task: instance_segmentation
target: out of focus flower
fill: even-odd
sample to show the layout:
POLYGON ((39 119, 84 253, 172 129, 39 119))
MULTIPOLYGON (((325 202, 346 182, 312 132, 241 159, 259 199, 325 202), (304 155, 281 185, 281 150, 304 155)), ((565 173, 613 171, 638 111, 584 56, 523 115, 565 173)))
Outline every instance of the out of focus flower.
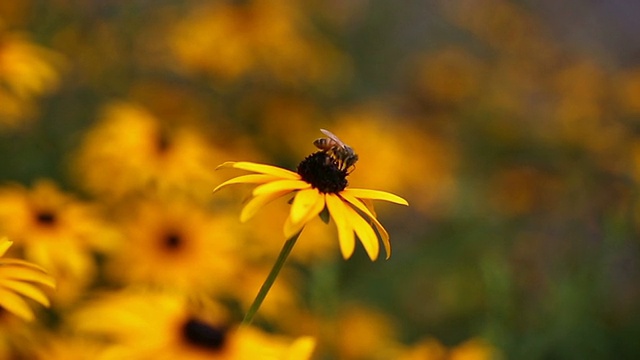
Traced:
POLYGON ((249 75, 266 76, 285 83, 297 83, 301 81, 325 82, 344 70, 346 61, 343 56, 306 22, 297 1, 281 0, 274 1, 256 0, 243 2, 215 2, 204 8, 199 8, 179 22, 172 34, 168 37, 169 45, 181 65, 190 72, 211 74, 217 79, 231 81, 249 75))
POLYGON ((44 180, 36 183, 30 191, 19 185, 0 187, 0 229, 16 243, 17 247, 23 250, 27 260, 32 261, 46 268, 57 280, 58 290, 53 296, 57 302, 65 303, 75 298, 83 288, 92 280, 96 270, 96 265, 93 258, 92 251, 108 251, 116 240, 115 233, 100 218, 95 208, 88 204, 79 201, 60 191, 53 182, 44 180))
POLYGON ((184 126, 165 124, 143 108, 132 104, 118 103, 109 106, 105 109, 103 118, 86 136, 82 145, 78 152, 74 168, 79 184, 93 193, 117 198, 132 192, 151 189, 164 193, 179 191, 191 194, 208 194, 209 185, 217 178, 213 172, 214 166, 222 156, 216 152, 198 131, 184 126))
POLYGON ((624 112, 632 115, 636 115, 640 114, 640 67, 635 67, 629 70, 624 71, 617 75, 615 84, 616 94, 618 98, 618 103, 624 112))
POLYGON ((5 238, 0 238, 0 308, 10 312, 26 320, 34 320, 34 314, 29 305, 23 298, 24 297, 31 299, 46 307, 50 305, 49 300, 45 294, 39 287, 43 285, 51 288, 55 287, 55 282, 51 276, 47 274, 44 269, 32 263, 23 260, 2 258, 13 243, 5 238))
POLYGON ((340 359, 375 359, 396 358, 391 355, 396 346, 397 329, 391 318, 380 311, 360 304, 351 304, 341 310, 337 318, 336 331, 332 335, 340 359))
POLYGON ((399 360, 495 360, 500 359, 500 352, 493 346, 484 340, 477 338, 468 340, 452 348, 448 349, 437 340, 433 338, 428 338, 419 342, 415 345, 397 355, 395 358, 399 360))
POLYGON ((406 192, 411 194, 412 207, 423 212, 429 212, 430 216, 442 216, 451 208, 457 191, 456 174, 459 164, 459 154, 454 142, 437 132, 430 133, 408 123, 408 119, 396 118, 383 109, 372 106, 365 106, 335 114, 335 132, 341 134, 340 138, 349 138, 349 144, 355 148, 360 156, 356 171, 350 178, 351 186, 365 186, 386 189, 392 192, 406 192))
POLYGON ((456 105, 461 103, 470 97, 477 94, 480 84, 482 70, 482 65, 478 59, 462 48, 452 48, 444 49, 425 58, 419 66, 416 87, 424 99, 432 105, 438 106, 445 105, 456 105))
POLYGON ((233 230, 234 221, 227 217, 222 216, 213 217, 204 210, 191 202, 183 200, 158 199, 141 201, 137 204, 126 205, 122 225, 123 233, 126 246, 112 256, 108 268, 110 275, 127 283, 137 284, 141 283, 180 289, 190 292, 198 290, 218 290, 233 283, 237 272, 241 265, 236 248, 236 235, 233 230))
POLYGON ((75 336, 67 334, 62 334, 61 330, 49 336, 44 336, 38 339, 38 343, 30 349, 34 353, 28 358, 40 360, 76 360, 97 359, 106 346, 95 339, 88 338, 81 336, 75 336))
POLYGON ((355 234, 357 234, 371 260, 377 259, 379 252, 378 234, 382 240, 388 258, 391 254, 389 235, 376 218, 374 213, 367 204, 372 200, 383 200, 404 205, 409 205, 404 199, 396 195, 378 190, 347 188, 347 169, 342 169, 336 160, 322 150, 309 156, 298 165, 298 171, 294 172, 273 166, 246 162, 227 162, 220 166, 252 171, 259 174, 239 176, 222 183, 214 191, 228 185, 246 183, 259 185, 252 192, 253 197, 244 207, 240 216, 241 221, 247 221, 264 205, 278 198, 294 193, 290 214, 284 225, 285 238, 291 238, 302 230, 306 224, 320 214, 326 208, 337 226, 341 251, 344 258, 350 258, 355 248, 355 234))
POLYGON ((305 336, 294 341, 267 334, 250 327, 234 328, 229 326, 223 310, 211 304, 202 309, 190 306, 183 296, 172 293, 120 293, 102 297, 79 312, 74 321, 79 332, 85 334, 91 334, 112 339, 106 350, 98 359, 183 359, 187 360, 214 359, 222 360, 227 359, 241 360, 260 359, 310 359, 314 346, 314 340, 305 336))
POLYGON ((35 111, 35 100, 41 96, 50 92, 58 87, 60 79, 60 72, 63 62, 61 55, 31 42, 25 34, 6 31, 0 27, 0 126, 14 127, 33 116, 35 111))

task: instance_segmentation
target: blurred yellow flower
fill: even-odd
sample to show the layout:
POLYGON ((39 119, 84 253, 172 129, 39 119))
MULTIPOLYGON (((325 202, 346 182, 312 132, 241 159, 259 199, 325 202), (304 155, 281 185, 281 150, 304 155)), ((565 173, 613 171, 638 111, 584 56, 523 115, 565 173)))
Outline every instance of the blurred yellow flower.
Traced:
POLYGON ((60 78, 60 72, 63 62, 61 55, 31 42, 25 34, 0 30, 0 125, 10 127, 15 126, 34 115, 34 101, 40 96, 50 92, 59 86, 60 78))
POLYGON ((52 295, 57 302, 66 303, 76 298, 85 285, 92 281, 97 268, 93 256, 93 251, 107 251, 112 248, 116 238, 115 231, 101 219, 95 207, 77 200, 61 191, 52 181, 42 180, 34 184, 33 189, 29 190, 19 185, 0 187, 0 230, 16 242, 17 247, 24 250, 26 259, 46 268, 57 280, 58 290, 52 295))
POLYGON ((301 81, 325 82, 336 77, 338 73, 344 74, 346 59, 335 48, 306 22, 300 5, 297 1, 283 0, 256 0, 243 2, 216 2, 194 9, 193 13, 182 19, 168 37, 168 44, 179 63, 188 71, 197 75, 203 72, 210 74, 221 80, 236 81, 240 78, 249 75, 265 75, 278 81, 295 84, 301 81))
POLYGON ((349 144, 355 148, 360 156, 356 172, 350 177, 350 183, 354 186, 364 186, 385 189, 391 192, 405 192, 410 194, 412 207, 422 212, 428 212, 430 216, 445 216, 453 205, 457 191, 457 171, 460 161, 458 145, 441 132, 425 130, 411 124, 422 120, 395 116, 382 107, 368 104, 335 114, 335 132, 341 134, 340 138, 349 138, 349 144))
POLYGON ((424 58, 419 65, 416 81, 416 85, 417 89, 424 98, 431 106, 454 105, 458 105, 477 93, 480 88, 480 82, 483 69, 482 63, 472 54, 463 48, 457 47, 450 47, 441 50, 424 58))
POLYGON ((285 238, 290 238, 299 233, 305 225, 326 209, 336 224, 342 256, 346 259, 350 258, 355 248, 355 232, 371 260, 377 259, 379 252, 378 236, 382 239, 388 259, 391 254, 389 235, 377 219, 369 200, 382 200, 404 205, 408 205, 407 201, 396 195, 378 190, 347 188, 347 170, 341 168, 333 158, 323 151, 319 151, 307 157, 300 163, 296 172, 272 166, 247 162, 228 162, 219 166, 240 169, 259 173, 235 177, 223 183, 214 189, 214 193, 226 185, 246 183, 259 185, 252 192, 253 197, 244 207, 240 216, 241 221, 247 221, 263 206, 273 200, 295 192, 290 213, 284 225, 285 238))
POLYGON ((109 259, 108 274, 116 279, 135 284, 148 284, 191 291, 220 290, 233 283, 241 264, 235 245, 236 235, 233 230, 234 221, 229 217, 221 216, 213 216, 192 202, 180 199, 156 199, 131 203, 123 207, 122 222, 123 237, 126 244, 109 259))
POLYGON ((77 330, 84 334, 92 334, 114 340, 97 359, 155 359, 162 360, 183 359, 187 360, 212 359, 224 360, 281 359, 302 360, 310 358, 314 345, 314 340, 308 337, 302 337, 294 341, 273 335, 269 335, 250 327, 236 329, 229 326, 224 310, 212 305, 199 309, 189 303, 182 295, 174 293, 162 293, 126 292, 104 296, 90 304, 77 314, 74 321, 77 330))
POLYGON ((182 125, 164 123, 142 107, 127 103, 115 103, 106 107, 102 119, 86 135, 77 155, 72 169, 80 185, 95 194, 119 198, 132 192, 151 189, 164 193, 179 191, 197 195, 207 193, 211 182, 216 180, 213 170, 213 165, 219 162, 223 155, 218 154, 198 131, 182 125))
POLYGON ((0 238, 0 308, 8 311, 24 319, 29 321, 34 319, 34 314, 28 304, 22 297, 26 297, 35 301, 48 308, 50 303, 46 295, 38 286, 42 285, 55 288, 55 281, 44 269, 32 263, 18 259, 8 259, 3 257, 13 243, 5 238, 0 238))
POLYGON ((378 310, 363 304, 349 304, 341 310, 336 318, 337 320, 335 331, 330 335, 335 343, 339 359, 351 360, 362 359, 387 359, 396 358, 390 355, 396 345, 397 327, 390 316, 378 310))
POLYGON ((479 338, 474 338, 466 341, 454 347, 448 349, 436 339, 429 337, 419 342, 395 357, 397 360, 496 360, 501 358, 501 355, 497 348, 496 348, 484 340, 479 338))

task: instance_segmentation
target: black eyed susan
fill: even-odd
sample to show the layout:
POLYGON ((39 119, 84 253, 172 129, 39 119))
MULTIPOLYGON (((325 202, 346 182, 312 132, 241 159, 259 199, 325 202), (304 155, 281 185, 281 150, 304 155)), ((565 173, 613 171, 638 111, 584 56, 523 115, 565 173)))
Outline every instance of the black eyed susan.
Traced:
POLYGON ((214 192, 225 186, 233 184, 258 184, 252 193, 253 197, 244 207, 240 215, 241 222, 247 221, 263 206, 276 199, 294 193, 289 215, 284 224, 284 234, 287 239, 278 258, 245 317, 244 323, 250 323, 269 290, 306 224, 319 215, 325 220, 329 215, 336 224, 341 252, 345 259, 350 258, 354 252, 356 234, 371 260, 377 260, 379 253, 378 236, 382 241, 388 259, 391 253, 389 234, 376 218, 371 200, 382 200, 408 206, 406 199, 384 191, 356 188, 347 188, 348 183, 347 178, 358 158, 352 148, 345 144, 329 131, 321 130, 328 138, 317 139, 314 143, 320 150, 306 157, 298 166, 296 172, 268 165, 248 162, 226 162, 218 167, 227 167, 250 171, 256 173, 233 178, 215 187, 214 192))
POLYGON ((67 305, 74 301, 89 284, 97 270, 93 252, 105 252, 110 250, 117 241, 117 235, 111 226, 104 220, 95 204, 82 201, 63 191, 54 182, 47 180, 39 180, 30 189, 19 185, 9 185, 0 187, 0 231, 14 241, 17 248, 24 252, 25 259, 33 262, 47 269, 49 273, 57 279, 57 291, 51 295, 58 305, 67 305))
POLYGON ((13 243, 5 238, 0 238, 0 307, 26 320, 34 320, 34 314, 28 304, 23 298, 24 297, 31 299, 47 307, 51 304, 45 293, 38 287, 42 285, 52 288, 56 286, 52 277, 48 275, 44 269, 32 263, 18 259, 10 259, 2 258, 13 243))
POLYGON ((129 203, 122 215, 122 228, 127 244, 108 261, 107 275, 130 284, 146 284, 190 291, 220 291, 235 278, 241 263, 234 242, 234 235, 231 217, 220 216, 215 217, 194 202, 173 198, 144 199, 134 203, 129 203), (202 276, 203 273, 216 276, 202 276))
POLYGON ((227 162, 220 166, 240 169, 258 173, 235 177, 219 185, 214 192, 227 185, 243 183, 258 184, 252 193, 253 197, 244 207, 240 216, 241 221, 247 221, 263 206, 276 199, 295 192, 289 215, 284 224, 284 233, 286 238, 290 238, 301 231, 306 224, 326 209, 335 223, 338 230, 340 249, 345 260, 351 257, 355 248, 355 234, 359 239, 371 260, 377 259, 379 252, 378 234, 381 239, 388 259, 391 253, 389 234, 376 218, 370 200, 382 200, 404 205, 408 205, 407 201, 396 195, 384 191, 356 188, 347 188, 348 169, 341 165, 339 160, 325 151, 318 151, 302 161, 295 172, 273 166, 248 162, 227 162))
POLYGON ((123 291, 118 293, 107 294, 95 300, 79 311, 73 319, 76 330, 83 335, 94 335, 100 339, 109 339, 99 359, 155 359, 218 360, 289 359, 302 360, 310 358, 315 344, 313 339, 307 336, 296 339, 284 339, 279 336, 264 333, 252 327, 237 328, 229 323, 224 307, 216 303, 196 304, 188 299, 183 294, 172 292, 123 291))

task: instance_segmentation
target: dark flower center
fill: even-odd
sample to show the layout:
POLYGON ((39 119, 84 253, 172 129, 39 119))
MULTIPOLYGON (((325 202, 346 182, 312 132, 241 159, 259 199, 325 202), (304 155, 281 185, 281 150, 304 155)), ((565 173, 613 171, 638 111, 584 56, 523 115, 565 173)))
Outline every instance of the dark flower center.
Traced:
POLYGON ((191 318, 186 321, 182 327, 182 335, 189 344, 202 348, 210 350, 219 350, 223 348, 226 338, 226 329, 221 327, 214 327, 201 320, 191 318))
POLYGON ((303 179, 321 192, 326 193, 337 193, 345 189, 348 184, 346 177, 348 173, 346 169, 341 170, 338 161, 324 151, 318 151, 308 156, 298 165, 297 172, 303 179))
POLYGON ((175 232, 171 231, 167 233, 166 233, 163 239, 163 244, 167 250, 171 251, 179 249, 184 243, 184 241, 183 236, 175 232))
POLYGON ((37 222, 42 225, 45 226, 52 226, 56 223, 57 219, 56 214, 53 212, 47 210, 43 210, 36 213, 35 217, 37 222))
POLYGON ((165 131, 159 131, 158 136, 156 140, 156 147, 157 151, 159 154, 163 154, 167 153, 170 149, 172 145, 172 142, 170 138, 168 133, 165 131))

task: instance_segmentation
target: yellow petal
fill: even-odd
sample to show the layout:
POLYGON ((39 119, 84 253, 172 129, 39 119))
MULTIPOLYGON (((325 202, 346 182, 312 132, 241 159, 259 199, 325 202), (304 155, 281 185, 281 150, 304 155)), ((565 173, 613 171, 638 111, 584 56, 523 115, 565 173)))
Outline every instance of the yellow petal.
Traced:
POLYGON ((244 207, 241 212, 240 217, 240 222, 246 222, 256 214, 258 210, 268 203, 276 199, 285 195, 291 191, 287 190, 285 191, 277 192, 253 197, 244 207))
POLYGON ((273 176, 280 178, 291 179, 300 179, 300 175, 296 173, 289 170, 269 165, 264 164, 260 164, 248 162, 225 162, 217 167, 216 169, 226 167, 230 167, 250 171, 273 176))
POLYGON ((316 189, 311 188, 299 191, 295 197, 291 209, 290 214, 285 223, 284 230, 285 237, 289 238, 301 231, 305 224, 309 222, 321 212, 325 205, 324 194, 322 194, 316 189))
POLYGON ((48 307, 50 304, 49 300, 44 293, 44 292, 32 284, 24 282, 12 280, 2 280, 0 283, 2 287, 3 287, 16 293, 29 298, 36 301, 44 306, 48 307))
POLYGON ((391 248, 389 240, 389 235, 380 222, 376 219, 375 214, 373 214, 365 204, 358 199, 348 194, 342 193, 339 195, 359 210, 368 216, 368 217, 373 223, 381 237, 383 244, 385 248, 386 255, 386 259, 389 259, 391 255, 391 248))
POLYGON ((264 195, 274 192, 280 192, 284 191, 288 192, 301 189, 310 188, 311 186, 310 184, 304 181, 300 180, 277 180, 259 186, 254 189, 252 194, 255 196, 264 195))
POLYGON ((8 240, 6 237, 4 237, 0 239, 0 257, 4 256, 4 255, 8 249, 12 246, 13 242, 8 240))
POLYGON ((341 194, 348 194, 353 196, 357 198, 365 199, 382 200, 402 205, 408 205, 408 202, 404 199, 396 195, 387 192, 376 190, 366 189, 348 188, 341 192, 341 194))
MULTIPOLYGON (((315 209, 317 203, 323 204, 323 196, 318 190, 314 188, 307 189, 301 190, 296 194, 291 207, 290 216, 292 222, 297 223, 304 219, 310 211, 315 209)), ((321 209, 317 211, 319 212, 321 209)))
MULTIPOLYGON (((9 279, 24 281, 36 282, 54 288, 55 286, 55 280, 49 275, 40 271, 35 270, 32 268, 27 267, 6 265, 3 259, 0 263, 0 279, 9 279)), ((13 259, 6 259, 9 260, 15 260, 13 259)))
POLYGON ((257 174, 250 174, 248 175, 244 175, 233 178, 226 181, 216 187, 213 191, 215 193, 223 187, 228 185, 245 183, 250 184, 259 184, 266 183, 278 179, 278 178, 271 175, 257 174))
POLYGON ((335 194, 330 193, 325 196, 326 204, 330 214, 336 225, 338 232, 340 248, 344 259, 347 259, 351 257, 355 248, 355 240, 353 228, 347 220, 346 209, 346 204, 335 194))
POLYGON ((365 250, 372 261, 377 259, 379 252, 379 246, 378 239, 369 223, 351 207, 346 205, 344 206, 347 219, 352 225, 365 250))
POLYGON ((286 356, 286 360, 306 360, 311 359, 316 345, 316 339, 310 336, 304 336, 298 338, 292 343, 287 352, 286 356))
POLYGON ((34 315, 32 310, 28 306, 27 302, 18 295, 13 292, 3 288, 0 288, 0 306, 10 312, 28 321, 34 320, 34 315))
POLYGON ((371 199, 365 199, 361 198, 360 201, 362 201, 369 210, 374 217, 377 217, 377 213, 376 213, 373 202, 371 199))

